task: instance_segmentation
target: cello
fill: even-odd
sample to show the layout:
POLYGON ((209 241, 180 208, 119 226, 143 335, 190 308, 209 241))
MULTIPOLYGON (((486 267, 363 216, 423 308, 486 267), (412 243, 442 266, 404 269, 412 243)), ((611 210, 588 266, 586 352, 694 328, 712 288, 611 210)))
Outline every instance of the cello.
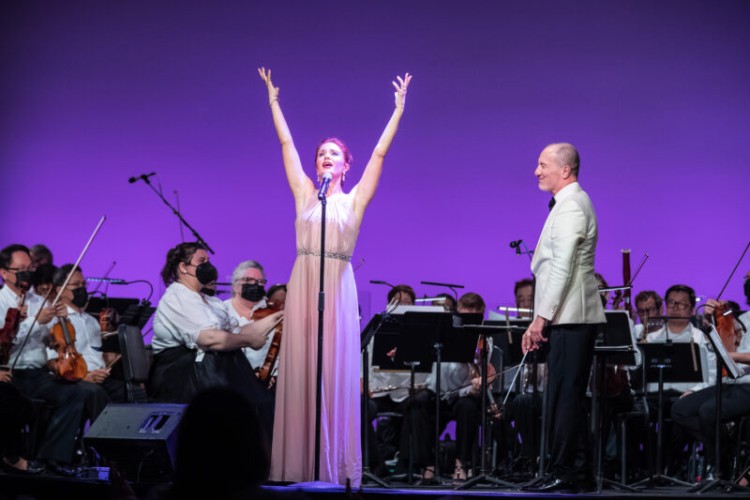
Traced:
MULTIPOLYGON (((283 326, 283 321, 279 321, 274 328, 273 337, 263 364, 258 370, 257 375, 259 379, 267 388, 271 388, 273 384, 272 372, 279 354, 282 336, 283 326)), ((272 302, 268 302, 265 308, 256 309, 252 314, 253 320, 259 320, 264 318, 283 309, 283 304, 278 305, 272 302)))

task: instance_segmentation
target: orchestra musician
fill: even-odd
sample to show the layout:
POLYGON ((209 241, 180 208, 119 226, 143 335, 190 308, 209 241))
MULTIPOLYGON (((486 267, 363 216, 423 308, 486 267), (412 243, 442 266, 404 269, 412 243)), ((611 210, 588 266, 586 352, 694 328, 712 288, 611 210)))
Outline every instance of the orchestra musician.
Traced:
POLYGON ((71 384, 52 375, 47 367, 47 346, 50 330, 56 316, 65 316, 66 306, 60 302, 53 308, 44 304, 44 298, 27 293, 32 281, 31 268, 32 262, 28 247, 15 244, 0 250, 0 275, 5 285, 0 291, 0 321, 4 328, 8 310, 20 307, 21 319, 11 347, 7 366, 12 368, 10 375, 13 383, 25 397, 43 400, 52 410, 45 435, 42 439, 36 458, 44 462, 49 471, 68 476, 79 474, 74 467, 76 442, 80 434, 87 394, 79 384, 71 384))
MULTIPOLYGON (((726 428, 720 425, 722 457, 727 459, 720 464, 716 464, 716 448, 715 433, 717 425, 739 418, 750 415, 750 333, 750 321, 744 318, 740 319, 730 315, 734 330, 734 336, 738 341, 734 349, 726 349, 741 370, 742 376, 736 379, 724 376, 722 383, 720 422, 716 423, 716 395, 714 387, 707 387, 687 394, 673 403, 670 413, 675 424, 686 430, 694 437, 704 444, 705 472, 702 476, 703 480, 711 481, 719 478, 715 476, 716 466, 720 465, 719 470, 725 477, 729 467, 729 449, 726 428)), ((728 302, 709 299, 704 310, 705 315, 713 315, 716 308, 720 305, 725 306, 728 302)))
MULTIPOLYGON (((476 366, 472 363, 443 362, 440 367, 441 396, 439 421, 442 428, 450 419, 456 419, 456 454, 455 465, 452 477, 455 482, 464 481, 473 474, 473 461, 479 427, 482 421, 481 378, 476 366)), ((414 444, 412 455, 415 465, 422 468, 422 484, 429 484, 434 481, 435 463, 434 449, 436 370, 436 364, 433 364, 432 370, 426 382, 427 388, 417 392, 403 403, 404 411, 398 469, 406 471, 410 438, 414 444)), ((485 303, 481 296, 472 292, 467 292, 458 299, 457 313, 468 313, 485 314, 485 303)))
MULTIPOLYGON (((111 368, 105 359, 105 354, 102 350, 102 333, 99 321, 86 311, 89 297, 86 287, 86 281, 80 265, 72 275, 61 295, 60 299, 66 308, 66 318, 73 326, 75 333, 75 348, 84 358, 87 369, 82 386, 88 391, 87 406, 87 417, 94 421, 109 402, 115 402, 119 403, 127 401, 125 381, 120 378, 111 376, 111 368)), ((66 264, 59 268, 54 275, 53 282, 56 288, 62 286, 73 268, 73 264, 66 264)), ((48 366, 54 373, 57 360, 57 351, 48 348, 48 366)), ((110 356, 110 360, 116 359, 110 356)))
MULTIPOLYGON (((690 322, 696 305, 696 295, 694 289, 686 285, 678 284, 669 287, 664 296, 665 300, 667 321, 661 328, 646 335, 646 343, 693 343, 698 345, 703 378, 701 383, 663 383, 663 403, 662 412, 665 417, 670 416, 673 403, 682 397, 715 384, 715 355, 712 350, 707 349, 707 341, 702 331, 690 322)), ((663 464, 668 466, 667 473, 678 474, 686 465, 687 458, 682 451, 690 440, 683 429, 674 425, 671 419, 664 418, 663 428, 658 431, 663 432, 662 447, 663 464)), ((658 417, 659 403, 658 386, 657 382, 648 382, 646 398, 652 423, 655 424, 658 417)))
POLYGON ((663 300, 659 294, 652 290, 645 290, 638 293, 635 298, 636 312, 640 323, 635 325, 635 330, 636 338, 640 341, 645 341, 646 335, 655 331, 662 327, 663 323, 661 319, 655 320, 651 318, 660 318, 663 314, 663 300))
MULTIPOLYGON (((254 321, 254 314, 257 310, 272 307, 280 310, 284 307, 278 307, 266 298, 265 286, 267 282, 264 269, 259 263, 253 260, 246 260, 237 265, 232 274, 232 297, 224 301, 231 316, 237 320, 240 328, 254 321)), ((266 360, 274 336, 269 333, 263 346, 259 349, 254 349, 250 347, 243 348, 243 351, 254 370, 259 371, 266 360)), ((269 388, 273 390, 275 386, 274 381, 278 371, 278 358, 273 363, 271 382, 269 388)))
POLYGON ((255 405, 262 424, 270 436, 273 425, 273 400, 256 376, 241 348, 250 347, 258 350, 265 344, 268 331, 282 318, 283 312, 277 312, 241 327, 231 315, 222 300, 200 291, 217 280, 218 273, 203 245, 196 242, 179 243, 168 251, 161 275, 167 289, 158 304, 153 323, 152 347, 154 354, 147 387, 150 399, 154 401, 187 404, 198 391, 210 386, 230 385, 243 392, 255 405))

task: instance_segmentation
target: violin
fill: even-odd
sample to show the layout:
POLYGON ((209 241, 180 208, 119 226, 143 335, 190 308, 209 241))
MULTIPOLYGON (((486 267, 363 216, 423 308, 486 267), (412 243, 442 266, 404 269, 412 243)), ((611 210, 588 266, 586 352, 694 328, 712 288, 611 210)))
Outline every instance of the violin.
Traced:
POLYGON ((88 368, 82 355, 76 350, 75 343, 75 337, 76 333, 73 324, 66 318, 58 318, 58 322, 52 328, 50 334, 51 338, 50 347, 57 352, 57 361, 55 365, 54 370, 57 376, 70 382, 75 382, 83 379, 88 372, 88 368))
MULTIPOLYGON (((84 358, 75 348, 75 330, 70 320, 61 316, 50 331, 50 347, 56 350, 58 358, 54 368, 55 373, 62 379, 73 382, 81 380, 87 375, 88 369, 84 358)), ((103 215, 78 258, 65 279, 58 289, 56 297, 50 307, 56 307, 72 277, 79 268, 80 262, 106 219, 103 215)))
POLYGON ((23 320, 21 311, 23 308, 26 296, 24 291, 18 308, 9 308, 6 313, 4 326, 0 331, 0 366, 7 366, 10 359, 10 354, 13 342, 18 333, 20 324, 23 320))
MULTIPOLYGON (((274 328, 274 334, 265 359, 263 364, 257 373, 259 380, 269 389, 272 385, 272 379, 271 374, 279 354, 281 342, 283 326, 283 321, 280 321, 274 328)), ((284 309, 282 304, 276 304, 272 302, 268 302, 267 307, 255 310, 252 315, 253 320, 259 320, 284 309)))
MULTIPOLYGON (((481 376, 481 361, 484 354, 485 357, 489 350, 488 341, 484 335, 480 335, 477 342, 472 370, 474 372, 479 376, 481 376)), ((486 412, 493 418, 499 420, 502 416, 502 411, 496 401, 489 386, 486 388, 486 393, 489 404, 486 412)), ((495 371, 494 366, 488 363, 488 370, 487 377, 488 383, 494 380, 496 374, 495 371)))

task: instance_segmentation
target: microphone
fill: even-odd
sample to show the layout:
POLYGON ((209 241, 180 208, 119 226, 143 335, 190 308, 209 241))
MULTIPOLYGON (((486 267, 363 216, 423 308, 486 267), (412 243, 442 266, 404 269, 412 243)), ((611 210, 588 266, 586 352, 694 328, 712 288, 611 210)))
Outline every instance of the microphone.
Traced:
POLYGON ((127 284, 127 281, 123 279, 110 278, 104 277, 89 277, 85 279, 87 280, 85 281, 97 282, 103 282, 112 284, 117 285, 127 284))
POLYGON ((386 285, 392 287, 390 288, 394 288, 394 285, 385 281, 379 280, 370 280, 370 283, 373 284, 386 285))
POLYGON ((152 173, 145 174, 135 177, 129 177, 128 182, 132 184, 133 183, 137 182, 138 180, 142 180, 147 181, 148 178, 152 176, 156 175, 156 172, 150 172, 152 173))
POLYGON ((510 242, 510 247, 513 248, 518 248, 520 244, 521 244, 523 240, 517 240, 510 242))
POLYGON ((329 172, 325 172, 322 176, 322 178, 318 195, 318 200, 323 200, 326 198, 326 194, 329 188, 329 185, 332 179, 332 174, 329 172))

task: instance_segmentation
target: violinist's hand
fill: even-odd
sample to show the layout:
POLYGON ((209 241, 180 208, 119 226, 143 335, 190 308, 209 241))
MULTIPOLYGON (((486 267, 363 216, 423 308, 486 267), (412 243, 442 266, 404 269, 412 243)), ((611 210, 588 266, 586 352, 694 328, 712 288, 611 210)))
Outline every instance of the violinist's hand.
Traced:
POLYGON ((51 320, 57 316, 56 308, 51 307, 43 307, 39 315, 38 322, 43 325, 48 324, 51 320))
POLYGON ((522 338, 522 349, 524 353, 538 349, 541 343, 548 341, 543 335, 543 331, 547 324, 547 320, 540 316, 536 316, 525 333, 522 338))
POLYGON ((88 372, 84 379, 85 380, 93 383, 100 384, 104 382, 109 376, 109 369, 99 369, 88 372))
POLYGON ((28 306, 29 305, 25 304, 21 307, 20 306, 19 312, 20 320, 23 321, 28 317, 28 306))
POLYGON ((714 299, 707 299, 704 308, 704 314, 709 315, 713 315, 716 308, 725 304, 726 304, 726 301, 718 301, 714 299))
POLYGON ((247 333, 250 337, 250 347, 257 350, 264 346, 270 333, 274 328, 283 318, 284 311, 278 311, 267 316, 261 319, 244 326, 242 329, 242 333, 247 333))
POLYGON ((0 382, 9 383, 13 382, 12 381, 12 372, 8 369, 0 368, 0 382))
POLYGON ((472 387, 471 394, 475 395, 479 393, 481 391, 481 387, 482 383, 481 377, 473 377, 471 381, 472 387))
POLYGON ((258 72, 263 81, 265 82, 268 90, 269 105, 273 105, 273 102, 278 101, 279 93, 279 88, 274 86, 271 79, 271 70, 263 67, 258 68, 258 72))
POLYGON ((397 351, 397 347, 394 347, 393 349, 387 352, 386 356, 392 360, 390 361, 393 361, 396 355, 397 351))
MULTIPOLYGON (((396 91, 394 94, 395 98, 395 107, 404 110, 407 90, 409 84, 412 76, 407 72, 403 78, 399 76, 395 77, 397 81, 393 81, 392 83, 396 91)), ((270 77, 270 71, 269 74, 270 77)))

